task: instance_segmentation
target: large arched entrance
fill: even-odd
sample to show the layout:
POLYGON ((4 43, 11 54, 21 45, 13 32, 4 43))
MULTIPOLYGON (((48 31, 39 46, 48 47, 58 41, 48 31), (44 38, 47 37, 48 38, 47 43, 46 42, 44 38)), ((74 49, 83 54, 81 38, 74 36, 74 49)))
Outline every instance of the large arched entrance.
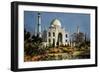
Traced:
POLYGON ((62 33, 59 33, 58 36, 58 40, 57 44, 58 46, 62 44, 62 33))

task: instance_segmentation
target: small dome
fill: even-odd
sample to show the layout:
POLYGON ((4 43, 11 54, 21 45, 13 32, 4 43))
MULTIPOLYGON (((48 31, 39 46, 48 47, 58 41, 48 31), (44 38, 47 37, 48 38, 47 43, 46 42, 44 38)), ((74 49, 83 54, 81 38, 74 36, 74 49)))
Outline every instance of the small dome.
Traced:
POLYGON ((53 21, 52 19, 51 26, 52 27, 57 26, 61 27, 61 23, 59 19, 54 19, 53 21))

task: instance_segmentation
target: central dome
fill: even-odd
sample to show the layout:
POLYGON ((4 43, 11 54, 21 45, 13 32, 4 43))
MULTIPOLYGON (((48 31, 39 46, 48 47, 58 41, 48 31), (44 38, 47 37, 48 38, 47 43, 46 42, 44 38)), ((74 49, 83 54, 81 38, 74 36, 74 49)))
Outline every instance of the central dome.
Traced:
POLYGON ((51 25, 52 27, 57 26, 61 27, 61 23, 59 19, 54 19, 53 21, 52 19, 51 25))

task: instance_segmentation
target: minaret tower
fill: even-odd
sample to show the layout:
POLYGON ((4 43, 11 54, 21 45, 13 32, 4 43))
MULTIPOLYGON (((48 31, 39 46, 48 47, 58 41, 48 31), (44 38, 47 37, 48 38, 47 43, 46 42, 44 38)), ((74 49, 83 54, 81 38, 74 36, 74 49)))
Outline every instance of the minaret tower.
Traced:
POLYGON ((37 36, 41 37, 41 16, 39 11, 38 16, 38 20, 37 31, 37 36))
POLYGON ((77 31, 78 35, 80 31, 79 29, 79 26, 77 26, 77 31))

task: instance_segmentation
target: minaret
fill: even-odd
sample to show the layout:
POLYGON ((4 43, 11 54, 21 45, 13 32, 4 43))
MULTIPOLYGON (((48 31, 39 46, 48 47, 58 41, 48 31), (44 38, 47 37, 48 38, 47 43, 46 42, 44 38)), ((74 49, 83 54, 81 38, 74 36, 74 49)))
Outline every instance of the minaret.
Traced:
POLYGON ((37 29, 35 27, 34 31, 34 35, 37 36, 37 29))
POLYGON ((86 43, 87 39, 87 35, 88 34, 84 33, 84 37, 86 39, 84 39, 86 43))
POLYGON ((80 30, 79 32, 79 26, 77 26, 77 32, 79 35, 80 30))
POLYGON ((41 37, 41 16, 39 11, 38 16, 38 20, 37 31, 37 36, 41 37))
POLYGON ((72 48, 72 43, 73 45, 72 40, 72 33, 70 28, 69 33, 69 37, 70 35, 69 39, 71 48, 72 48))

